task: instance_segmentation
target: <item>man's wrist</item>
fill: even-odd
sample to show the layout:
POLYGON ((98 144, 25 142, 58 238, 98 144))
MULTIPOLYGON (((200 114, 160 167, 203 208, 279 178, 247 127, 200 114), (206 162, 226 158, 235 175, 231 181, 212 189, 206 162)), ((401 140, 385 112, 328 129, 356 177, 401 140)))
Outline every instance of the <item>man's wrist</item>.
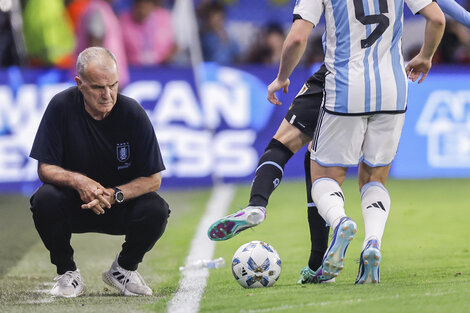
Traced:
POLYGON ((124 200, 125 199, 123 191, 117 187, 113 187, 112 189, 114 190, 114 195, 113 197, 115 202, 118 203, 122 203, 124 200))
POLYGON ((81 185, 82 185, 83 175, 79 173, 73 172, 69 172, 70 182, 70 186, 68 187, 72 187, 74 189, 79 190, 81 185))

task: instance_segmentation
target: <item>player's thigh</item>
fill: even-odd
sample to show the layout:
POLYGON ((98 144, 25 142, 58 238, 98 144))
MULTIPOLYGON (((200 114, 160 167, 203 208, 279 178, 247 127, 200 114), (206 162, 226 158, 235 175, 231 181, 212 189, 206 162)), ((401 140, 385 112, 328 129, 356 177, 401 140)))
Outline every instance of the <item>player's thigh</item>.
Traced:
POLYGON ((368 121, 367 128, 362 149, 363 153, 363 162, 372 167, 381 167, 389 165, 393 160, 396 154, 405 118, 404 112, 400 114, 377 114, 370 117, 368 121))
POLYGON ((313 138, 313 142, 311 152, 311 159, 323 166, 330 167, 336 166, 341 167, 350 167, 358 165, 362 157, 362 153, 361 148, 367 128, 367 116, 344 116, 331 114, 322 110, 319 117, 318 126, 313 138))
POLYGON ((294 99, 285 116, 285 120, 290 124, 294 126, 307 136, 311 138, 315 130, 317 123, 319 113, 324 97, 324 93, 323 82, 313 76, 307 80, 294 99))

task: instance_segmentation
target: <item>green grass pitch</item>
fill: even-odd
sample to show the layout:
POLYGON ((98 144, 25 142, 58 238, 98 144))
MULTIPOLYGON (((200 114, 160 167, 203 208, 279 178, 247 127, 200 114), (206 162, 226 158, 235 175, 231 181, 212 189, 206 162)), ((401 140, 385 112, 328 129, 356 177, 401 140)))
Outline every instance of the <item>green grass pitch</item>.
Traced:
MULTIPOLYGON (((392 199, 392 206, 382 246, 381 281, 379 285, 354 285, 358 267, 357 263, 363 238, 363 226, 357 182, 348 179, 343 186, 346 198, 346 212, 358 223, 358 233, 348 249, 344 269, 334 284, 300 286, 296 284, 300 269, 307 264, 310 244, 308 230, 305 188, 302 182, 283 182, 271 197, 266 221, 252 230, 248 230, 230 240, 216 243, 215 257, 224 256, 227 266, 221 269, 211 269, 207 287, 200 304, 200 312, 445 312, 470 312, 470 203, 468 199, 470 179, 453 180, 390 180, 387 185, 392 199), (230 266, 232 255, 239 246, 251 240, 263 240, 273 245, 279 253, 283 262, 281 278, 273 287, 264 289, 243 289, 233 278, 230 266)), ((72 241, 76 254, 76 260, 88 288, 85 296, 74 299, 56 299, 51 301, 46 292, 56 272, 49 262, 48 254, 35 231, 26 199, 18 196, 0 196, 0 312, 166 312, 166 306, 178 288, 180 273, 177 268, 184 263, 193 236, 210 194, 210 189, 193 192, 168 192, 163 194, 170 204, 172 212, 166 233, 144 260, 139 270, 156 294, 151 297, 129 298, 120 296, 101 281, 101 272, 109 267, 121 245, 123 237, 92 234, 74 235, 72 241)), ((240 186, 229 211, 245 207, 249 192, 248 186, 240 186)))

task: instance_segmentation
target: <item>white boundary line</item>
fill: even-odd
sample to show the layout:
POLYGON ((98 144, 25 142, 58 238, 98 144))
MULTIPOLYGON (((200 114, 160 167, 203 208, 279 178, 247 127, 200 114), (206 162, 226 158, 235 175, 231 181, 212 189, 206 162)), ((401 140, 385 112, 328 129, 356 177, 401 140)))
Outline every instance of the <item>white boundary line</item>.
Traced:
POLYGON ((17 304, 41 304, 50 303, 54 302, 55 298, 50 294, 50 290, 54 284, 53 282, 44 282, 46 283, 41 283, 40 288, 40 289, 33 290, 33 293, 39 296, 39 298, 37 299, 31 299, 23 301, 18 302, 17 304))
MULTIPOLYGON (((190 264, 197 260, 212 259, 215 248, 215 242, 210 240, 207 235, 207 229, 214 221, 224 215, 232 201, 236 188, 232 185, 223 184, 221 185, 215 185, 207 205, 206 211, 199 224, 194 238, 191 243, 190 251, 186 260, 186 265, 190 264)), ((199 310, 199 303, 207 283, 207 279, 210 271, 206 268, 194 269, 188 268, 182 271, 183 276, 180 282, 180 287, 169 304, 168 309, 168 313, 197 313, 199 310)))

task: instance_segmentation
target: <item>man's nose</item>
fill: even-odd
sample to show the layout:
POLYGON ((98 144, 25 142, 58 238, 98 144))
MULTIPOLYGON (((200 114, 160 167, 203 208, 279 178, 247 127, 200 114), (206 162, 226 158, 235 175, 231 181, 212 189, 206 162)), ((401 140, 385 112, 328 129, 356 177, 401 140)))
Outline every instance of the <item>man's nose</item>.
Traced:
POLYGON ((107 99, 111 97, 111 88, 107 87, 105 87, 103 91, 103 95, 102 93, 103 98, 107 99))

